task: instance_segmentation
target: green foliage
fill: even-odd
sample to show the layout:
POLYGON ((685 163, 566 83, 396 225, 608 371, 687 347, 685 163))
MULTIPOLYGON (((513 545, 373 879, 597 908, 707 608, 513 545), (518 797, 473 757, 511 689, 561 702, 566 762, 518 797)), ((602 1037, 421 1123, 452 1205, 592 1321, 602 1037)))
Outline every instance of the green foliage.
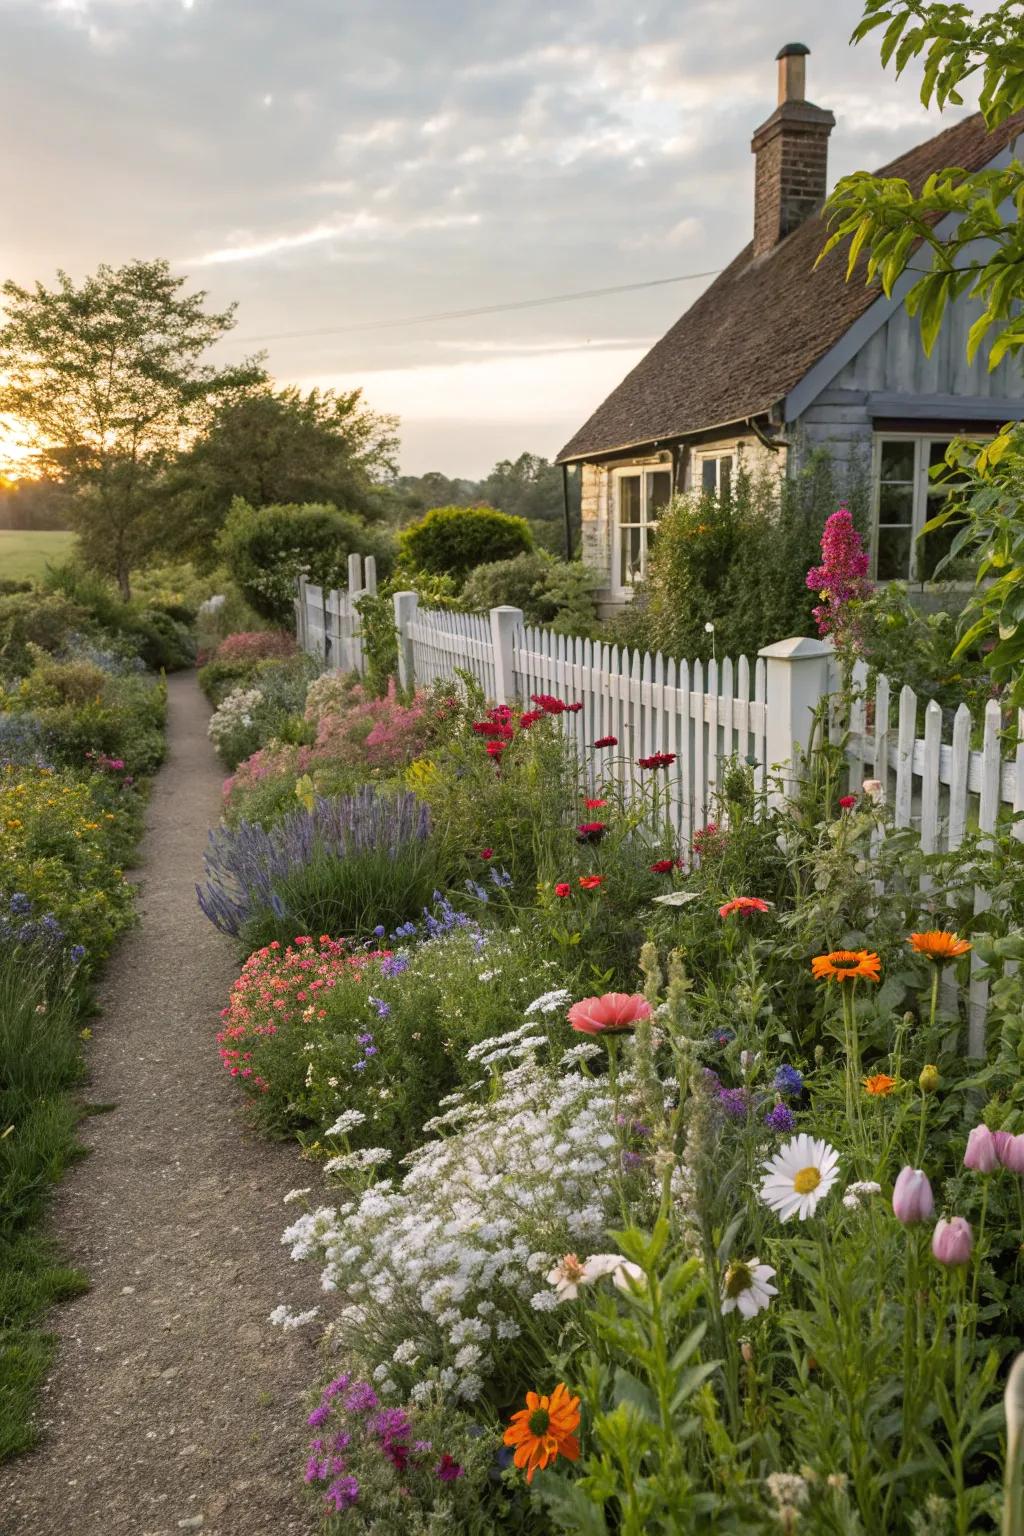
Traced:
POLYGON ((596 632, 597 616, 594 595, 602 580, 597 573, 582 563, 559 561, 543 551, 520 554, 511 559, 484 563, 471 571, 461 592, 461 603, 471 611, 483 611, 503 604, 521 608, 528 623, 549 625, 559 633, 588 635, 596 632))
POLYGON ((357 515, 328 505, 278 505, 255 508, 239 497, 234 499, 218 540, 218 550, 244 598, 263 619, 284 627, 293 625, 296 582, 304 570, 310 581, 326 591, 347 586, 347 560, 350 553, 374 554, 380 576, 386 576, 392 561, 391 539, 383 532, 369 528, 357 515))
POLYGON ((0 676, 13 677, 23 675, 32 665, 31 646, 51 653, 60 650, 72 636, 87 625, 90 618, 86 609, 58 593, 44 594, 31 591, 0 596, 0 676))
POLYGON ((113 636, 127 654, 137 656, 152 670, 176 671, 189 668, 195 662, 196 648, 189 624, 157 608, 144 606, 139 600, 124 602, 108 578, 74 561, 47 570, 45 586, 53 592, 61 594, 90 617, 91 623, 83 626, 113 636))
POLYGON ((863 655, 873 673, 885 673, 893 687, 893 700, 903 686, 910 686, 920 698, 935 699, 946 711, 955 711, 961 702, 967 703, 976 722, 981 720, 987 700, 993 695, 993 677, 986 658, 978 650, 954 660, 957 644, 957 620, 947 612, 924 613, 911 600, 903 583, 890 582, 877 589, 863 607, 863 655))
POLYGON ((413 568, 462 579, 476 566, 488 560, 509 558, 532 549, 533 539, 528 525, 522 518, 512 517, 487 507, 453 507, 433 508, 423 519, 405 528, 399 536, 399 548, 402 560, 413 568))
POLYGON ((364 403, 360 389, 343 392, 314 390, 304 395, 296 386, 277 390, 265 386, 221 402, 203 434, 170 466, 159 490, 169 505, 163 547, 209 562, 217 535, 236 496, 256 507, 288 505, 332 505, 370 515, 375 511, 375 482, 394 473, 398 441, 396 419, 373 411, 364 403))
POLYGON ((813 453, 797 475, 781 479, 773 475, 740 473, 730 496, 721 498, 707 492, 678 495, 662 515, 651 559, 644 616, 638 623, 647 648, 687 659, 716 655, 754 655, 760 647, 788 636, 813 633, 814 596, 806 587, 806 571, 818 561, 821 531, 828 516, 844 499, 857 519, 866 508, 866 489, 855 478, 840 487, 828 453, 813 453), (714 639, 704 626, 714 624, 714 639))
POLYGON ((130 574, 157 542, 161 519, 153 516, 152 491, 160 467, 177 451, 182 435, 202 427, 217 401, 262 377, 262 369, 250 362, 219 369, 202 361, 204 353, 234 325, 233 309, 207 314, 204 293, 183 294, 186 279, 172 275, 168 261, 135 261, 116 269, 104 264, 79 285, 61 271, 52 290, 38 283, 30 291, 9 280, 2 288, 6 318, 0 332, 0 408, 26 424, 35 445, 37 465, 78 493, 68 508, 88 564, 115 577, 125 600, 130 596, 130 574))
POLYGON ((393 601, 388 595, 376 594, 365 594, 356 601, 355 606, 359 615, 361 640, 365 662, 365 681, 367 690, 381 698, 387 693, 389 681, 398 675, 398 632, 395 625, 393 601))
MULTIPOLYGON (((461 478, 450 478, 435 471, 419 476, 401 476, 395 483, 394 493, 406 511, 406 517, 441 507, 485 505, 528 521, 538 545, 554 553, 565 554, 564 503, 562 468, 535 454, 523 453, 514 460, 499 461, 485 478, 476 482, 461 478)), ((574 547, 579 535, 580 519, 580 476, 571 473, 568 478, 569 508, 574 547)))

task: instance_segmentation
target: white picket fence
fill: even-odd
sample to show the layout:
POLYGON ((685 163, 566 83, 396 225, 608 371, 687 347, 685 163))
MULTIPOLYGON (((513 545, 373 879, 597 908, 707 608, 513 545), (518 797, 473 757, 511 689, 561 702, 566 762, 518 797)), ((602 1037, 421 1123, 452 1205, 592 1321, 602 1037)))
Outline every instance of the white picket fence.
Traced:
POLYGON ((364 665, 359 618, 355 605, 360 596, 377 592, 375 558, 351 554, 348 559, 348 586, 344 591, 333 590, 325 594, 321 588, 300 577, 295 605, 297 638, 302 649, 321 660, 329 668, 363 673, 364 665))
MULTIPOLYGON (((767 771, 778 770, 789 781, 796 750, 808 744, 814 711, 837 689, 838 676, 831 645, 803 637, 763 648, 757 658, 689 663, 564 635, 525 624, 521 610, 504 606, 476 615, 420 607, 415 592, 394 595, 400 682, 420 687, 470 674, 490 701, 526 705, 534 694, 550 694, 583 707, 559 717, 575 745, 591 788, 611 779, 631 795, 646 779, 637 772, 635 759, 659 752, 674 753, 674 763, 659 772, 659 813, 670 818, 684 851, 711 817, 725 762, 735 758, 754 764, 755 784, 762 789, 767 771), (595 740, 615 737, 613 749, 594 749, 595 740)), ((1001 712, 995 700, 986 706, 981 747, 971 747, 971 712, 961 704, 944 741, 944 713, 935 701, 920 701, 910 688, 902 689, 893 728, 889 679, 879 676, 869 694, 863 666, 853 677, 858 689, 847 736, 850 787, 858 791, 864 779, 879 779, 896 826, 917 830, 926 853, 957 849, 969 830, 990 834, 1008 813, 1024 811, 1024 711, 1013 758, 1003 754, 1001 712)), ((335 665, 363 669, 352 597, 303 585, 297 605, 300 642, 335 665)), ((969 1050, 976 1056, 983 1052, 988 991, 973 955, 969 1002, 969 1050)), ((985 908, 985 892, 975 891, 975 913, 985 908)), ((373 581, 353 568, 349 581, 373 581)), ((1024 839, 1023 819, 1014 824, 1015 835, 1024 839)))

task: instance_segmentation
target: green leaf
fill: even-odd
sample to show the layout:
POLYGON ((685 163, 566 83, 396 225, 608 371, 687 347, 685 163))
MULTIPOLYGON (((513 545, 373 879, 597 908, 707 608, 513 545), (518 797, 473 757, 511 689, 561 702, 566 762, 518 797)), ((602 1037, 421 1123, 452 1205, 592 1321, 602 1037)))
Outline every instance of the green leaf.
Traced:
POLYGON ((593 1502, 575 1479, 550 1469, 545 1469, 537 1474, 531 1489, 533 1501, 543 1505, 556 1524, 556 1528, 577 1536, 608 1536, 608 1528, 603 1508, 593 1502))
POLYGON ((625 1403, 631 1406, 647 1421, 656 1424, 660 1421, 657 1399, 648 1386, 622 1367, 618 1367, 615 1371, 612 1391, 616 1407, 625 1403))

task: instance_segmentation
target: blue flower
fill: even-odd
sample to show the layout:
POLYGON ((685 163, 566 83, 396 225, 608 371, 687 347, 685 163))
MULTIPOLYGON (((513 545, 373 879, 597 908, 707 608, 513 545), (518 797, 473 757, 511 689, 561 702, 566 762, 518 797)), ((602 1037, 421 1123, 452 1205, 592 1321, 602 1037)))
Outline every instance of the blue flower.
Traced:
POLYGON ((17 892, 10 897, 9 906, 10 912, 14 915, 27 915, 31 910, 31 902, 29 897, 25 893, 17 892))
POLYGON ((774 1086, 777 1091, 788 1096, 795 1097, 802 1093, 804 1086, 804 1081, 802 1073, 794 1067, 784 1063, 777 1068, 774 1078, 774 1086))
POLYGON ((789 1133, 795 1129, 795 1118, 791 1110, 785 1104, 777 1103, 764 1118, 764 1124, 771 1129, 781 1133, 789 1133))
POLYGON ((70 956, 72 964, 78 966, 86 954, 86 947, 80 944, 77 944, 71 947, 70 956))
POLYGON ((386 930, 384 925, 377 925, 373 931, 374 936, 379 938, 385 935, 386 930))
POLYGON ((352 1071, 361 1072, 365 1070, 366 1064, 365 1058, 353 1063, 352 1071))

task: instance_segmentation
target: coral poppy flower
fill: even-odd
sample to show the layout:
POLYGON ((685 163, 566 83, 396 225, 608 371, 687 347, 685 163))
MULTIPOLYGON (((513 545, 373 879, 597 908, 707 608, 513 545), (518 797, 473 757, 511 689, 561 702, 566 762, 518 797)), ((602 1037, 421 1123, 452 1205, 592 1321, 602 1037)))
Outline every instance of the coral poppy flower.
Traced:
POLYGON ((761 913, 769 911, 769 903, 760 898, 737 897, 719 908, 719 916, 724 919, 734 913, 747 914, 756 912, 761 913))
POLYGON ((513 1459, 517 1468, 526 1470, 526 1482, 530 1483, 536 1471, 545 1467, 560 1455, 571 1462, 579 1458, 579 1445, 574 1433, 580 1423, 579 1398, 570 1395, 564 1383, 559 1383, 550 1395, 526 1394, 526 1408, 514 1414, 504 1436, 504 1443, 515 1447, 513 1459))
POLYGON ((569 896, 571 889, 570 885, 565 882, 560 882, 555 885, 554 890, 555 897, 564 898, 569 896))
POLYGON ((568 1012, 568 1020, 575 1031, 591 1035, 618 1032, 633 1028, 639 1020, 649 1018, 652 1012, 651 1006, 642 995, 611 992, 597 997, 586 998, 572 1006, 568 1012))
POLYGON ((871 1096, 889 1096, 896 1086, 896 1079, 884 1073, 878 1073, 863 1079, 863 1085, 866 1092, 871 1096))
POLYGON ((599 875, 592 875, 579 877, 579 885, 581 889, 588 890, 594 890, 601 886, 604 882, 604 877, 599 875))
POLYGON ((970 942, 949 931, 933 930, 909 935, 908 942, 914 951, 939 964, 958 959, 973 948, 970 942))
POLYGON ((608 735, 595 740, 593 744, 595 748, 613 747, 618 745, 618 738, 612 735, 608 735))
POLYGON ((588 798, 584 800, 584 807, 587 809, 599 809, 605 807, 608 803, 606 799, 602 798, 588 798))
POLYGON ((650 866, 650 871, 654 873, 662 874, 670 872, 677 867, 681 867, 681 860, 669 858, 656 861, 650 866))
POLYGON ((812 972, 815 979, 835 980, 839 981, 863 979, 876 982, 880 979, 880 960, 878 954, 864 950, 853 952, 840 950, 814 957, 811 962, 812 972))
POLYGON ((676 759, 676 753, 657 752, 648 757, 637 759, 638 766, 643 769, 655 769, 671 765, 676 759))

